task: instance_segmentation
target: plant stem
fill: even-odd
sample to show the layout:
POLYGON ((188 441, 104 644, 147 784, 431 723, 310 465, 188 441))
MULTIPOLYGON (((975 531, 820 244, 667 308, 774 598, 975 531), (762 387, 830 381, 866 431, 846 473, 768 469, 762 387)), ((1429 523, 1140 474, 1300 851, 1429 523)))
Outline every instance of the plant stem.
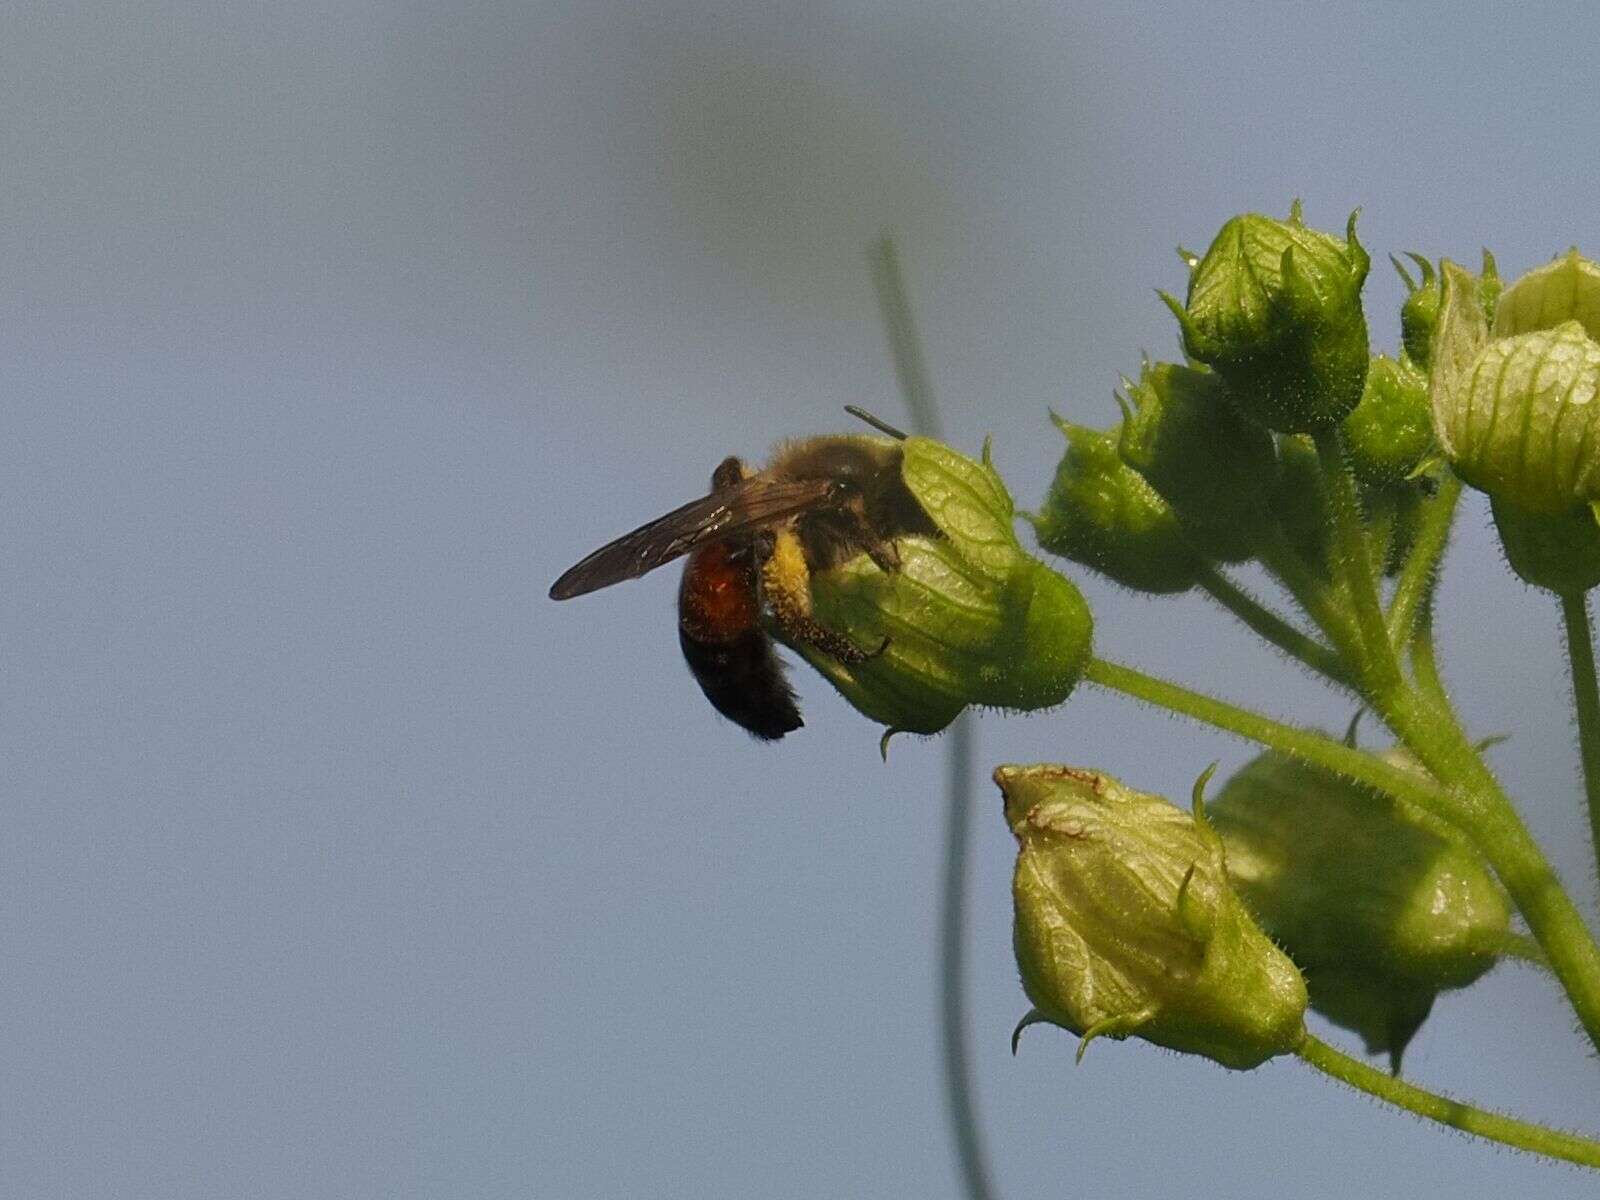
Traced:
POLYGON ((1600 864, 1600 692, 1597 688, 1596 672, 1586 593, 1574 592, 1560 595, 1574 694, 1584 781, 1596 861, 1600 864))
POLYGON ((1526 1151, 1600 1169, 1600 1141, 1510 1118, 1429 1092, 1353 1058, 1308 1034, 1297 1053, 1308 1065, 1341 1082, 1422 1117, 1456 1129, 1526 1151))
POLYGON ((1341 686, 1352 687, 1348 673, 1338 653, 1299 630, 1262 604, 1208 562, 1197 568, 1197 584, 1213 599, 1261 637, 1304 665, 1341 686))
POLYGON ((1430 781, 1317 732, 1289 726, 1243 708, 1095 656, 1085 668, 1085 680, 1194 719, 1299 758, 1413 804, 1450 821, 1454 817, 1446 795, 1430 781))
MULTIPOLYGON (((947 801, 939 928, 940 1045, 948 1113, 961 1177, 969 1200, 987 1200, 995 1194, 981 1132, 968 1040, 964 984, 965 956, 964 950, 965 916, 972 817, 971 780, 975 751, 975 728, 969 715, 958 717, 947 739, 947 801)), ((916 431, 932 438, 941 437, 939 417, 894 241, 886 235, 872 245, 869 257, 892 359, 916 431)))
POLYGON ((1448 782, 1445 789, 1323 735, 1289 726, 1236 706, 1100 658, 1090 658, 1084 679, 1195 719, 1300 758, 1415 805, 1459 827, 1495 870, 1547 955, 1573 1007, 1592 1040, 1600 1047, 1600 950, 1535 840, 1456 723, 1402 682, 1373 696, 1376 709, 1437 779, 1448 782))
POLYGON ((1309 565, 1278 527, 1272 525, 1265 544, 1260 549, 1259 558, 1269 572, 1290 594, 1319 629, 1341 650, 1353 644, 1356 638, 1355 626, 1337 589, 1309 565))
POLYGON ((1508 930, 1503 936, 1499 949, 1503 957, 1517 960, 1537 967, 1547 972, 1551 971, 1549 960, 1537 941, 1527 934, 1508 930))
POLYGON ((1337 573, 1344 579, 1355 613, 1360 640, 1362 675, 1371 685, 1388 687, 1400 679, 1399 669, 1378 598, 1377 587, 1355 487, 1338 432, 1331 429, 1313 435, 1329 497, 1333 529, 1333 556, 1337 563, 1337 573))
POLYGON ((1443 710, 1427 697, 1401 682, 1391 687, 1371 690, 1373 707, 1430 772, 1447 787, 1450 798, 1443 815, 1461 829, 1500 878, 1543 950, 1591 1040, 1600 1048, 1600 949, 1562 884, 1516 810, 1449 709, 1443 710))
POLYGON ((1392 645, 1402 646, 1409 640, 1412 627, 1432 590, 1437 568, 1446 548, 1463 485, 1453 472, 1445 471, 1437 493, 1427 504, 1426 512, 1419 524, 1411 550, 1401 570, 1389 608, 1386 621, 1392 645))
POLYGON ((1454 718, 1454 711, 1438 669, 1431 614, 1425 609, 1418 616, 1413 624, 1410 642, 1413 673, 1418 690, 1442 711, 1454 718))

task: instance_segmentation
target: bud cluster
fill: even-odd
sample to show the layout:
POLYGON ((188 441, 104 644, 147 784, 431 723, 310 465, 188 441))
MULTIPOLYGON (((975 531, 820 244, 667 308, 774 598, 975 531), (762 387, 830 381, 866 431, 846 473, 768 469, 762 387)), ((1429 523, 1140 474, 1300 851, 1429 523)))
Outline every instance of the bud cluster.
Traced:
POLYGON ((1401 267, 1410 291, 1400 319, 1403 347, 1399 357, 1372 356, 1360 294, 1370 263, 1351 218, 1342 238, 1306 227, 1297 202, 1286 222, 1251 213, 1228 220, 1203 256, 1184 254, 1190 273, 1186 302, 1162 295, 1179 322, 1186 363, 1145 361, 1137 380, 1125 378, 1118 399, 1124 419, 1103 433, 1055 419, 1069 443, 1044 504, 1034 519, 1040 545, 1137 591, 1179 592, 1205 580, 1210 566, 1293 555, 1314 576, 1328 574, 1329 498, 1313 436, 1338 435, 1355 478, 1374 557, 1386 570, 1397 571, 1436 479, 1437 452, 1426 365, 1443 291, 1433 264, 1415 255, 1424 279, 1419 287, 1401 267))

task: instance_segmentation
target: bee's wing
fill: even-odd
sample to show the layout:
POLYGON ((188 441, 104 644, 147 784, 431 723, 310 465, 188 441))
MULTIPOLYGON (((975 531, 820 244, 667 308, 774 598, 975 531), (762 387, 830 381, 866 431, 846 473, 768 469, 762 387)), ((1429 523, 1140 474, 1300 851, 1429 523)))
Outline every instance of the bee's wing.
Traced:
POLYGON ((827 502, 836 485, 828 479, 780 480, 759 474, 735 486, 691 502, 596 550, 564 573, 551 587, 549 596, 560 601, 643 575, 706 544, 813 509, 827 502))

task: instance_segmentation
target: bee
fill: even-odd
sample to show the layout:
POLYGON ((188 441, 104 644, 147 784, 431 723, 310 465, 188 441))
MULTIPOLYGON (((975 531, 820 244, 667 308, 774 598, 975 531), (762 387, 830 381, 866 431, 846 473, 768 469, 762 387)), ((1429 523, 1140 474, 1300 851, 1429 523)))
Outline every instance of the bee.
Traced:
POLYGON ((678 599, 679 643, 689 668, 713 708, 760 740, 776 740, 803 725, 793 690, 767 630, 773 626, 791 643, 810 647, 845 664, 860 664, 882 653, 889 642, 866 648, 813 617, 810 577, 864 553, 885 572, 899 569, 898 537, 913 535, 937 536, 936 527, 901 478, 904 433, 850 406, 847 410, 888 436, 828 435, 781 443, 765 468, 757 472, 736 456, 725 458, 712 473, 710 494, 682 506, 601 547, 570 568, 550 588, 551 599, 564 600, 641 576, 687 554, 678 599))

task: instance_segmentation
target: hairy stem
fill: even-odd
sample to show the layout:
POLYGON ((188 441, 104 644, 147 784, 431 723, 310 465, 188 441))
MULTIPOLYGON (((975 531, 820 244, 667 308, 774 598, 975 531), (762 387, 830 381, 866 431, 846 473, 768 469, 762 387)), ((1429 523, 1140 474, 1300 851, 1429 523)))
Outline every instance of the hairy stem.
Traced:
POLYGON ((1450 821, 1455 816, 1447 795, 1433 783, 1413 773, 1392 766, 1374 756, 1316 732, 1287 725, 1238 706, 1100 658, 1091 658, 1084 675, 1085 680, 1202 722, 1291 755, 1408 802, 1450 821))
POLYGON ((1600 864, 1600 692, 1597 688, 1596 671, 1586 593, 1575 592, 1560 596, 1572 679, 1584 781, 1596 862, 1600 864))
POLYGON ((1344 1054, 1309 1034, 1296 1053, 1303 1061, 1325 1074, 1356 1089, 1425 1118, 1456 1129, 1526 1151, 1600 1169, 1600 1141, 1514 1119, 1427 1091, 1344 1054))
POLYGON ((1363 676, 1374 686, 1387 687, 1399 681, 1401 675, 1378 598, 1377 586, 1354 483, 1337 430, 1318 432, 1314 438, 1330 501, 1334 554, 1338 574, 1344 581, 1356 616, 1363 676))
POLYGON ((1438 566, 1446 548, 1463 485, 1458 477, 1447 470, 1435 496, 1426 503, 1425 513, 1419 523, 1412 547, 1400 572, 1386 618, 1391 644, 1404 646, 1410 638, 1412 628, 1431 593, 1438 566))
POLYGON ((1351 687, 1350 678, 1340 654, 1301 631, 1262 604, 1208 562, 1198 569, 1197 583, 1209 596, 1261 637, 1307 667, 1342 686, 1351 687))

